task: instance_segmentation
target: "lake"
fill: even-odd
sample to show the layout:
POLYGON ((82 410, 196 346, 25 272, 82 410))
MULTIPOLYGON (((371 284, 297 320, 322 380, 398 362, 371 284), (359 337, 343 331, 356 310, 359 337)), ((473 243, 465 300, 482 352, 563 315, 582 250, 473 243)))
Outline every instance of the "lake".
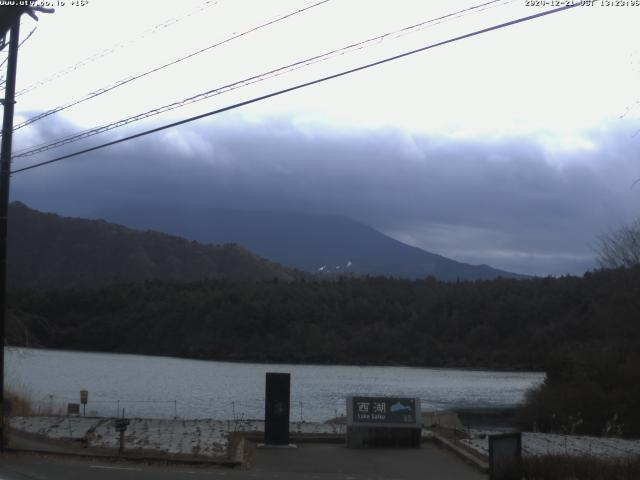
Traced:
POLYGON ((345 412, 345 397, 350 394, 407 396, 420 398, 423 410, 437 409, 511 407, 523 400, 526 390, 544 381, 544 373, 526 372, 506 372, 408 367, 342 366, 234 363, 124 354, 97 353, 5 347, 7 388, 26 395, 37 409, 66 408, 68 402, 79 403, 79 390, 89 390, 87 415, 114 416, 124 408, 126 416, 230 419, 239 418, 250 419, 263 418, 265 378, 265 372, 287 372, 291 374, 291 421, 323 421, 345 412))

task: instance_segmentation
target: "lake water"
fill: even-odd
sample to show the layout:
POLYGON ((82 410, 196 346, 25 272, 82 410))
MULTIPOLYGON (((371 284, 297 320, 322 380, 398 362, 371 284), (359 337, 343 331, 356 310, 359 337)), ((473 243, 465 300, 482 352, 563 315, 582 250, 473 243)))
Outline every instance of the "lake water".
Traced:
POLYGON ((511 407, 522 401, 526 390, 544 381, 544 373, 479 371, 405 367, 340 366, 234 363, 122 354, 92 353, 6 347, 6 383, 9 388, 27 395, 37 408, 66 408, 67 402, 79 403, 79 390, 89 390, 87 415, 113 416, 124 407, 127 416, 231 419, 236 418, 263 418, 265 378, 265 372, 287 372, 291 374, 291 421, 322 421, 345 412, 345 397, 350 394, 407 396, 421 398, 422 410, 462 408, 511 407))

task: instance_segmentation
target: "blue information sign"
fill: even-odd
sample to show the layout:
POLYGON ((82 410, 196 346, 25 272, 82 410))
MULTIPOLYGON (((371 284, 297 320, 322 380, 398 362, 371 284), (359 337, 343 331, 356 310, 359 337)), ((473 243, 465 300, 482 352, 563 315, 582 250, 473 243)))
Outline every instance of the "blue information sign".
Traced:
POLYGON ((415 425, 417 421, 416 399, 412 398, 384 397, 367 397, 355 396, 351 397, 352 421, 356 423, 400 424, 415 425))

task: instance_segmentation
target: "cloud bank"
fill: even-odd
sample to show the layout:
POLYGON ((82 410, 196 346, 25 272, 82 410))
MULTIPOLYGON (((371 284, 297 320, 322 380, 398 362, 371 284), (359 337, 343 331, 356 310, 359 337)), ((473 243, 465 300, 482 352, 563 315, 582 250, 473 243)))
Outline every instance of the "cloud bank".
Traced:
MULTIPOLYGON (((634 218, 640 208, 640 186, 632 188, 633 181, 640 177, 640 137, 633 135, 639 126, 621 120, 566 137, 541 131, 527 136, 469 138, 448 134, 428 135, 387 128, 339 128, 299 119, 229 115, 218 119, 192 124, 55 164, 14 175, 11 197, 43 210, 92 217, 107 209, 133 204, 165 203, 255 210, 302 211, 343 215, 370 225, 402 241, 458 260, 536 275, 579 274, 594 266, 593 249, 599 235, 634 218)), ((32 134, 29 141, 56 136, 72 126, 57 121, 32 134)), ((29 162, 19 161, 13 166, 18 168, 29 162)))

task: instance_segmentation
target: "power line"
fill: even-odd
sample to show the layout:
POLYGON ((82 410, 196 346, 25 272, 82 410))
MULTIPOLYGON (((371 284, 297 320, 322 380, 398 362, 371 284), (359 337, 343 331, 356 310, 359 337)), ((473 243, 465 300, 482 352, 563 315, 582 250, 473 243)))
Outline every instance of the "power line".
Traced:
MULTIPOLYGON (((34 26, 34 27, 24 39, 19 43, 18 48, 20 48, 33 34, 36 31, 37 27, 38 26, 34 26)), ((8 54, 7 56, 0 64, 0 69, 8 60, 8 54)))
MULTIPOLYGON (((23 40, 19 43, 18 48, 22 47, 22 46, 33 34, 36 30, 37 29, 37 25, 36 25, 23 40)), ((0 69, 8 60, 9 56, 7 54, 7 56, 0 64, 0 69)), ((3 77, 0 81, 0 86, 4 85, 5 81, 4 75, 3 77)))
POLYGON ((384 34, 312 57, 257 75, 200 93, 177 102, 169 104, 107 124, 89 129, 64 137, 20 150, 13 155, 14 159, 30 156, 93 136, 132 123, 225 93, 256 83, 264 81, 316 63, 322 62, 351 51, 359 50, 378 43, 388 37, 397 36, 449 20, 465 15, 481 11, 497 4, 510 3, 514 0, 494 0, 432 19, 407 27, 384 34))
POLYGON ((267 27, 330 1, 331 0, 323 0, 277 17, 264 23, 262 23, 249 29, 203 48, 199 49, 179 58, 148 70, 124 78, 117 81, 110 85, 91 92, 84 97, 56 107, 37 115, 22 122, 14 127, 14 131, 36 122, 61 111, 102 95, 131 82, 174 65, 217 47, 225 44, 261 29, 267 27))
POLYGON ((91 55, 82 60, 59 71, 42 80, 37 81, 16 93, 16 97, 26 94, 57 79, 67 75, 91 63, 139 41, 146 37, 157 33, 187 18, 203 11, 219 3, 224 0, 206 0, 200 6, 193 9, 178 17, 172 17, 144 31, 135 37, 116 44, 106 49, 91 55))
POLYGON ((570 9, 579 6, 579 3, 564 6, 551 10, 523 17, 469 33, 455 37, 367 64, 287 88, 247 100, 228 106, 168 124, 86 149, 11 171, 12 174, 22 172, 60 161, 144 136, 224 112, 307 87, 387 63, 441 46, 507 27, 570 9))
MULTIPOLYGON (((33 28, 27 35, 19 44, 19 48, 30 38, 37 29, 37 25, 33 27, 33 28)), ((7 59, 4 60, 7 61, 7 59)))

